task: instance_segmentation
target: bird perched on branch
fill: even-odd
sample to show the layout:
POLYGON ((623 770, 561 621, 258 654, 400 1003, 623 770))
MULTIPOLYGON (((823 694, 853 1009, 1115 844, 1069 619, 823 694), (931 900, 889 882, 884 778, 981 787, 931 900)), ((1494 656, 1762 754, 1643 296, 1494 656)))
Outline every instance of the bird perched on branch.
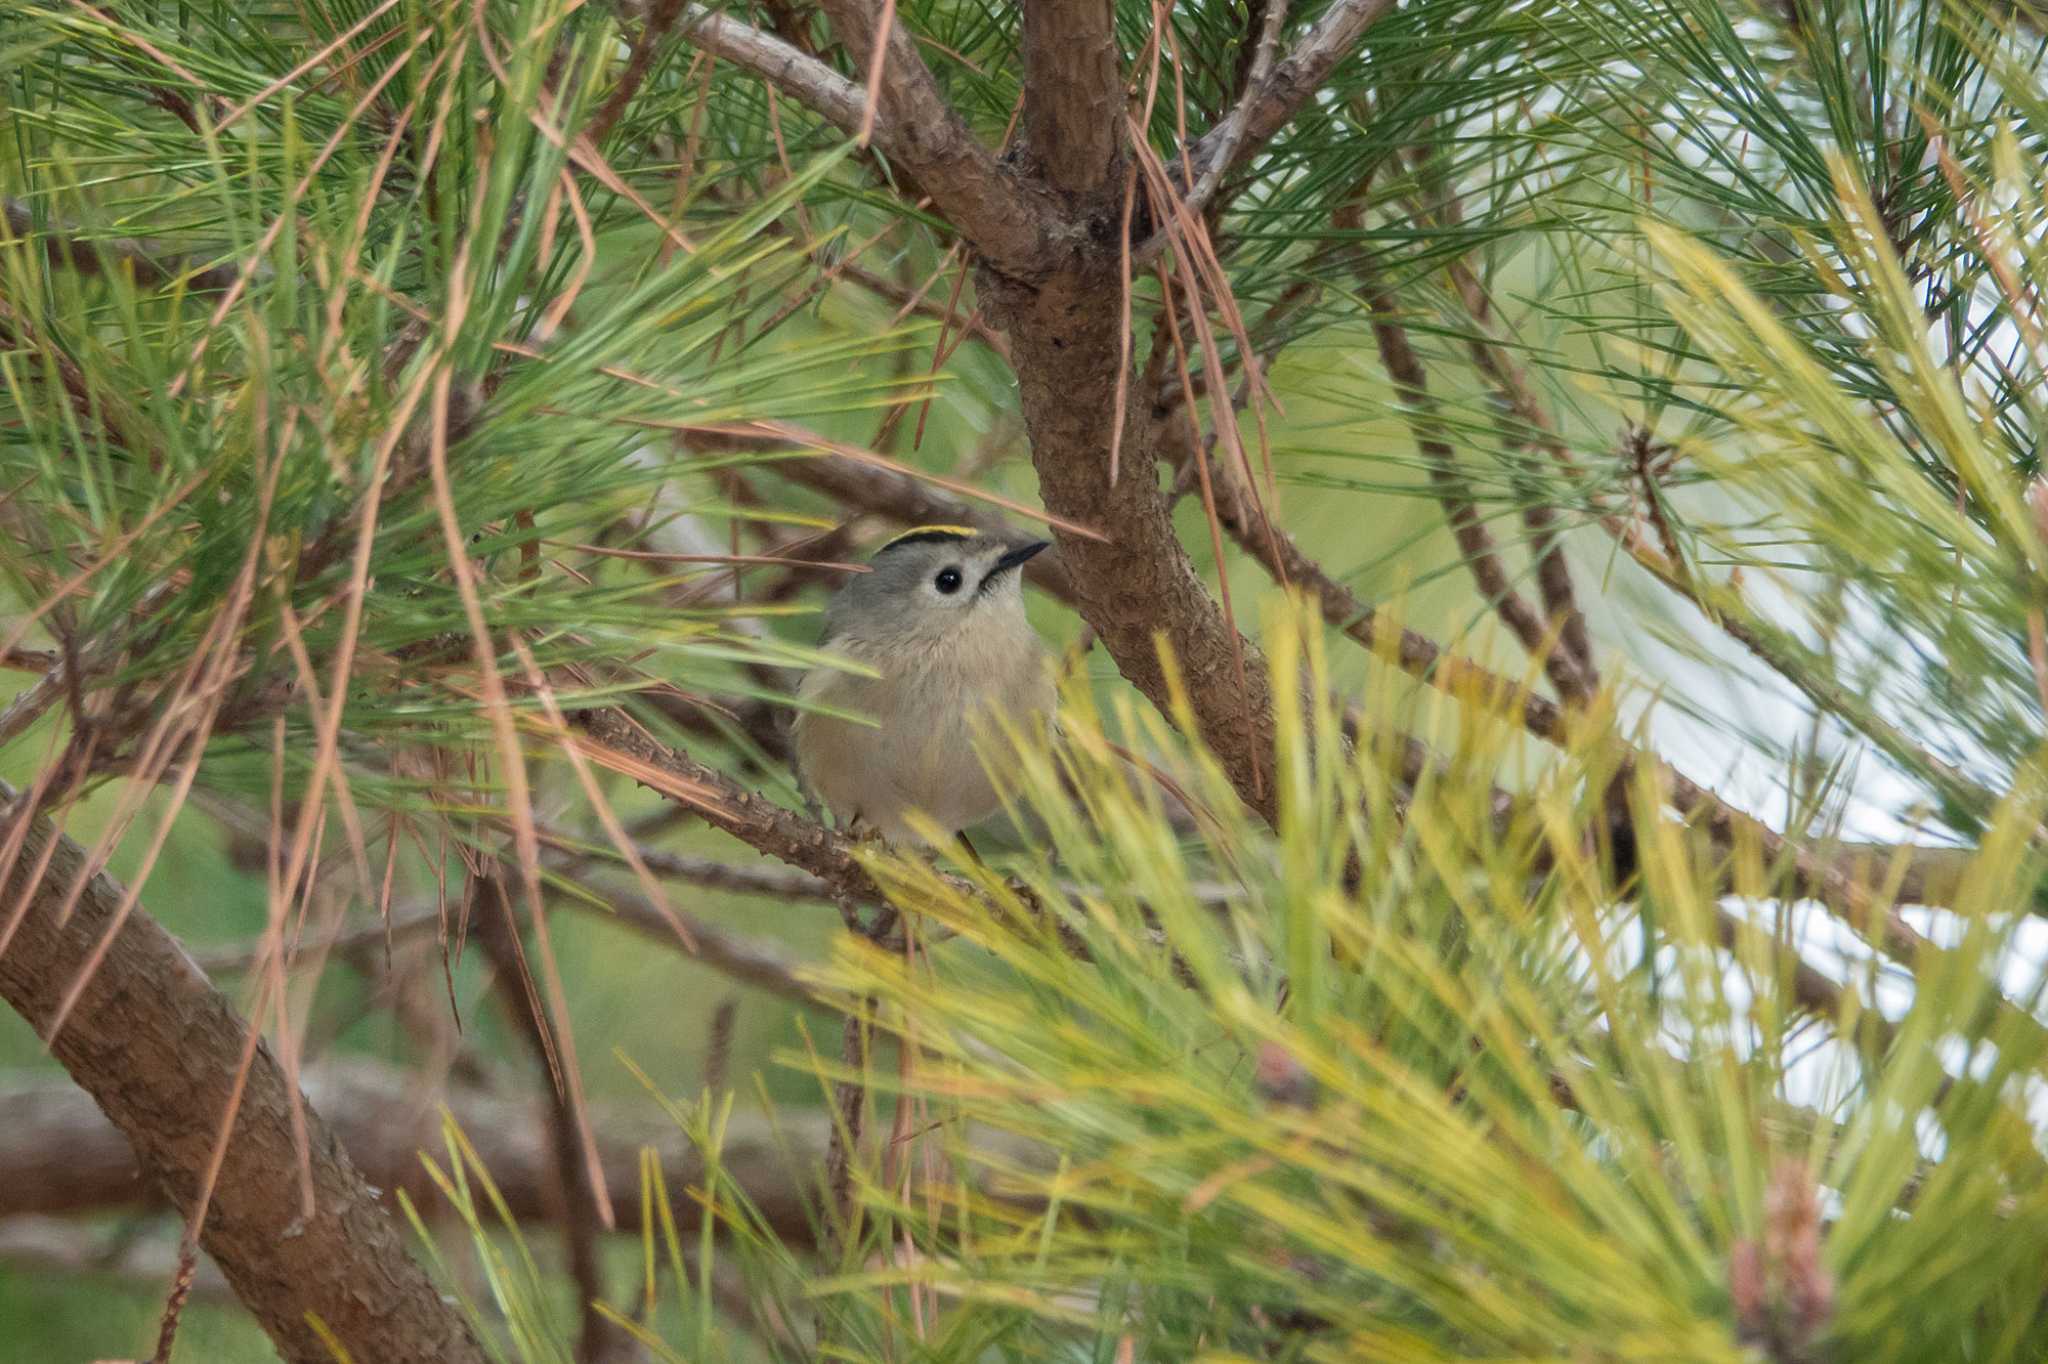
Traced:
POLYGON ((994 716, 1021 730, 1051 717, 1056 695, 1045 648, 1026 617, 1020 583, 1023 564, 1049 546, 1047 541, 1007 537, 954 526, 924 526, 899 534, 873 554, 869 572, 851 577, 828 605, 821 648, 876 671, 875 678, 820 665, 808 674, 798 694, 805 703, 868 718, 874 725, 802 708, 795 717, 794 736, 798 764, 811 789, 843 821, 897 842, 918 837, 906 818, 915 809, 948 834, 958 834, 996 813, 1001 801, 975 750, 975 738, 990 732, 994 716))

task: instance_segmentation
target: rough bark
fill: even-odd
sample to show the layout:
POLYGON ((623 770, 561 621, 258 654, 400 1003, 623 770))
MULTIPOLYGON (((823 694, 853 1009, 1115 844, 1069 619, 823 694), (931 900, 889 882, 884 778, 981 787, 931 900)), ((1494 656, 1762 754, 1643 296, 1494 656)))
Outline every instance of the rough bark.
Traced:
MULTIPOLYGON (((67 923, 56 917, 66 890, 85 870, 85 850, 36 818, 0 905, 27 904, 19 929, 0 962, 0 994, 25 1017, 130 1144, 146 1175, 186 1217, 196 1206, 247 1040, 247 1026, 176 941, 139 907, 129 915, 60 1032, 47 1039, 49 1023, 96 945, 115 925, 123 890, 105 874, 92 876, 67 923), (23 884, 50 847, 49 872, 34 886, 23 884)), ((199 1240, 288 1362, 331 1364, 334 1355, 309 1322, 316 1318, 356 1359, 391 1364, 481 1364, 485 1357, 456 1308, 439 1294, 327 1122, 308 1110, 314 1212, 302 1216, 289 1091, 283 1072, 266 1046, 257 1046, 199 1240)))
POLYGON ((1046 258, 1060 224, 1037 187, 999 163, 946 100, 905 25, 893 18, 893 8, 871 0, 821 0, 833 32, 861 71, 871 71, 878 40, 884 49, 876 100, 876 143, 929 193, 938 209, 970 240, 985 263, 1014 277, 1029 277, 1046 258), (892 17, 884 33, 883 17, 892 17))
POLYGON ((1099 194, 1087 208, 1090 239, 1100 240, 1034 289, 983 276, 984 307, 1012 336, 1021 401, 1044 505, 1054 515, 1096 526, 1108 535, 1106 543, 1055 530, 1082 613, 1124 676, 1167 715, 1174 714, 1159 644, 1167 645, 1186 684, 1201 737, 1223 764, 1239 794, 1269 821, 1277 814, 1271 773, 1274 736, 1267 666, 1258 648, 1233 631, 1216 597, 1209 592, 1174 528, 1169 499, 1156 474, 1164 425, 1147 402, 1127 404, 1122 444, 1126 463, 1115 484, 1109 482, 1107 454, 1120 364, 1119 312, 1103 303, 1117 295, 1119 256, 1114 239, 1121 209, 1114 194, 1099 194))
POLYGON ((1106 184, 1118 164, 1123 107, 1111 0, 1024 0, 1022 16, 1022 53, 1026 69, 1023 121, 1029 157, 1050 186, 1063 193, 1091 194, 1106 184))

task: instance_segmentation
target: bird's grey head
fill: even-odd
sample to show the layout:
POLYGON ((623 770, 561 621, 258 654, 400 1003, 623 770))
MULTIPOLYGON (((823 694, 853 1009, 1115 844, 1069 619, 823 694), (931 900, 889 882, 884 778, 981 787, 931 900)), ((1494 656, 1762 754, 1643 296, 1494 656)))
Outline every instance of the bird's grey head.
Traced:
POLYGON ((839 590, 826 612, 826 641, 883 645, 929 642, 951 634, 987 611, 1022 611, 1020 571, 1024 563, 1048 546, 1048 541, 989 534, 962 527, 928 525, 905 532, 884 544, 872 557, 869 572, 851 577, 839 590))

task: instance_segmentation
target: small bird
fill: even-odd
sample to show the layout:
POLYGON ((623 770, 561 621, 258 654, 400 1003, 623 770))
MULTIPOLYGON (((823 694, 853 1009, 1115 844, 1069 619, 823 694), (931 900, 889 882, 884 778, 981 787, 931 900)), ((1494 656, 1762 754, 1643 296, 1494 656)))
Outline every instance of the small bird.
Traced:
POLYGON ((851 577, 828 606, 821 648, 877 671, 873 678, 824 667, 812 669, 798 692, 802 701, 873 719, 874 727, 805 709, 795 715, 794 738, 798 763, 812 791, 852 828, 869 829, 894 842, 918 838, 905 817, 914 808, 947 833, 957 836, 997 811, 1001 801, 977 755, 974 742, 996 715, 1020 729, 1051 717, 1056 697, 1047 652, 1025 615, 1019 569, 1050 542, 1005 537, 956 526, 922 526, 897 535, 873 554, 869 572, 851 577))

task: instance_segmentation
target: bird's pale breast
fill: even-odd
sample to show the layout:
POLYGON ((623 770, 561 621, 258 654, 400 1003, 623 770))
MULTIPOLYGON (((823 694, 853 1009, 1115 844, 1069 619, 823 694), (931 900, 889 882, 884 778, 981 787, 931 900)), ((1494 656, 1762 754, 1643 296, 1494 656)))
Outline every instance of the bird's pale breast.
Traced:
POLYGON ((998 713, 1019 727, 1051 712, 1054 696, 1043 650, 1034 633, 1004 629, 992 611, 987 622, 974 621, 937 642, 850 654, 885 674, 881 680, 820 669, 805 680, 804 698, 873 718, 875 727, 806 712, 799 715, 796 730, 798 757, 813 791, 843 818, 856 815, 894 841, 916 838, 905 819, 909 809, 918 808, 945 830, 959 831, 992 816, 1001 804, 976 752, 976 738, 990 733, 987 716, 998 713))

